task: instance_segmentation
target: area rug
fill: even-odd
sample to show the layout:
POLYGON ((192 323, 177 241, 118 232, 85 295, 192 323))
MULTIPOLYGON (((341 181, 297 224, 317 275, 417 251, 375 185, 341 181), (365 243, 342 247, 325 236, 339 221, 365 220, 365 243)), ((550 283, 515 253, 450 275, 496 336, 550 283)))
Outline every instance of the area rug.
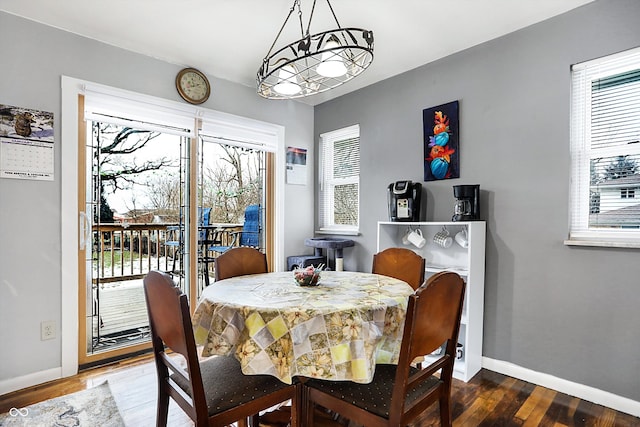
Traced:
POLYGON ((14 408, 7 413, 0 414, 0 427, 29 426, 47 427, 51 426, 70 427, 123 427, 124 423, 121 417, 107 381, 96 387, 45 401, 22 408, 14 408))

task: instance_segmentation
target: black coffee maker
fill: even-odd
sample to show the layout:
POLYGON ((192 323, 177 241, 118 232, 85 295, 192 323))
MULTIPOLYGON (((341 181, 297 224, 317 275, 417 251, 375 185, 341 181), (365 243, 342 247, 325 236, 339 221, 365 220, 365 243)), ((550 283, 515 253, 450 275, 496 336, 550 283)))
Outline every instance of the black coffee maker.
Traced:
POLYGON ((410 181, 399 181, 389 184, 387 193, 389 216, 389 221, 401 221, 416 222, 420 221, 422 184, 414 182, 410 181))
POLYGON ((454 214, 451 221, 469 221, 480 220, 480 216, 479 185, 457 185, 453 187, 454 197, 457 199, 454 205, 454 214))

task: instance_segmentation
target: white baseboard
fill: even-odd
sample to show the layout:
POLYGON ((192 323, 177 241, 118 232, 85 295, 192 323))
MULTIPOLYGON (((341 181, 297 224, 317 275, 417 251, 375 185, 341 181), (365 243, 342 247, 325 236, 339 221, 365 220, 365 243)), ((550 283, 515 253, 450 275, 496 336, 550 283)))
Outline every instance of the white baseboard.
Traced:
POLYGON ((578 398, 638 417, 640 417, 640 402, 636 401, 585 385, 573 382, 547 374, 535 371, 507 362, 489 358, 483 356, 482 363, 482 367, 489 370, 561 392, 578 398))
POLYGON ((44 383, 50 381, 62 378, 62 367, 58 367, 33 373, 19 377, 13 378, 6 380, 0 381, 0 396, 8 393, 44 383))

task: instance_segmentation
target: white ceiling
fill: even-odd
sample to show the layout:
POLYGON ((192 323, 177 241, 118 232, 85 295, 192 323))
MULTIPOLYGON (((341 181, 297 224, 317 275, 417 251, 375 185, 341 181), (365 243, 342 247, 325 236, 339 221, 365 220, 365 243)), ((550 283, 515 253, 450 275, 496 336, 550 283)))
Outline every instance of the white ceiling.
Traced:
MULTIPOLYGON (((0 10, 116 46, 183 66, 193 66, 212 76, 255 87, 256 72, 293 4, 292 0, 1 0, 0 10)), ((332 5, 341 27, 357 27, 373 30, 375 39, 373 64, 362 75, 338 88, 301 100, 312 106, 341 95, 570 10, 595 0, 333 0, 332 5)), ((315 33, 336 27, 325 1, 319 0, 317 4, 310 32, 315 33)), ((300 38, 299 18, 295 14, 289 21, 275 48, 285 45, 300 38)), ((305 28, 308 21, 312 0, 302 0, 302 8, 305 28)))

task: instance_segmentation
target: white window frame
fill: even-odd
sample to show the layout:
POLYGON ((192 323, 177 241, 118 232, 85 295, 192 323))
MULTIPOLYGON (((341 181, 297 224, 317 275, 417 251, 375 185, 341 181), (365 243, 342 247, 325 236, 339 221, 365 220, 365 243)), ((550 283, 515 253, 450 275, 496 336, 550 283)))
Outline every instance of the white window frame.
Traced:
POLYGON ((347 178, 333 178, 333 159, 334 143, 348 139, 358 138, 358 146, 359 148, 360 127, 356 124, 345 128, 321 134, 320 139, 319 164, 319 182, 320 186, 319 209, 319 231, 316 233, 325 234, 335 234, 356 235, 359 233, 360 215, 359 209, 360 205, 360 174, 347 178), (336 224, 334 216, 334 189, 336 185, 344 185, 346 184, 357 184, 358 188, 358 203, 357 222, 356 226, 348 225, 336 224))
POLYGON ((638 143, 612 148, 591 148, 591 83, 595 80, 622 73, 640 69, 640 47, 631 50, 586 62, 573 65, 571 75, 572 84, 571 109, 571 135, 570 139, 571 173, 569 217, 569 238, 563 242, 567 245, 588 246, 640 248, 640 229, 601 229, 589 227, 590 197, 590 158, 638 154, 638 143))

